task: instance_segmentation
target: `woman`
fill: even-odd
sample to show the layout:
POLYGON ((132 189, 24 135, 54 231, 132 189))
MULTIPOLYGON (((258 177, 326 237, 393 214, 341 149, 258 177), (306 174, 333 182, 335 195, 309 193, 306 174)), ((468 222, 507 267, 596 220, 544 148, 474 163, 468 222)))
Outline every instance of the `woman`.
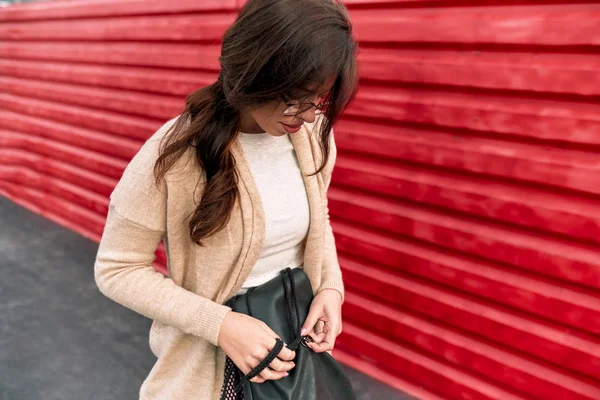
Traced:
MULTIPOLYGON (((260 320, 233 311, 224 304, 229 298, 278 275, 286 267, 304 269, 316 294, 303 327, 313 340, 309 347, 316 352, 331 351, 342 328, 341 317, 344 289, 327 208, 327 192, 336 155, 332 127, 356 93, 358 79, 355 58, 357 47, 351 36, 351 26, 344 5, 334 0, 249 0, 224 36, 220 58, 221 72, 216 82, 189 95, 184 112, 166 123, 149 138, 128 165, 110 197, 109 210, 95 265, 95 280, 101 292, 117 302, 154 320, 150 329, 149 346, 158 359, 140 389, 140 399, 185 400, 235 398, 224 381, 226 368, 238 367, 245 375, 271 351, 278 335, 260 320), (155 249, 164 240, 167 258, 168 278, 153 269, 155 249)), ((284 378, 293 368, 294 352, 284 346, 278 357, 251 381, 257 383, 284 378)))

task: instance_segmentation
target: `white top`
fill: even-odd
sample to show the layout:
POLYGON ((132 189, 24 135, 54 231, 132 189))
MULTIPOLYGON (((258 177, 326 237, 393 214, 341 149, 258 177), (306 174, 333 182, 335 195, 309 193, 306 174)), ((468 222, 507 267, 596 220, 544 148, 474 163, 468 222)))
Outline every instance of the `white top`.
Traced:
POLYGON ((308 199, 301 172, 289 134, 278 137, 265 133, 240 133, 240 141, 262 200, 265 217, 265 240, 260 256, 238 294, 243 294, 251 287, 257 286, 279 275, 280 271, 288 267, 292 269, 303 265, 304 241, 308 233, 310 220, 308 199))

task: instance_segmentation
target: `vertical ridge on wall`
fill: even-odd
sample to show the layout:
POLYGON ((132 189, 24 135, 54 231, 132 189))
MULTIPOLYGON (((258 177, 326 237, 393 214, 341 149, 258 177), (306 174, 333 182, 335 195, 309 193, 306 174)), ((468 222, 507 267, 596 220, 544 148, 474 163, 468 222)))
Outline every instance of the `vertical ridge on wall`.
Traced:
POLYGON ((360 44, 361 87, 357 97, 336 131, 338 158, 329 195, 331 217, 348 293, 344 309, 344 331, 335 346, 356 365, 364 364, 388 383, 399 377, 405 390, 420 398, 471 399, 600 399, 600 180, 600 6, 597 2, 403 1, 349 0, 348 4, 360 44), (417 393, 414 385, 428 392, 417 393))

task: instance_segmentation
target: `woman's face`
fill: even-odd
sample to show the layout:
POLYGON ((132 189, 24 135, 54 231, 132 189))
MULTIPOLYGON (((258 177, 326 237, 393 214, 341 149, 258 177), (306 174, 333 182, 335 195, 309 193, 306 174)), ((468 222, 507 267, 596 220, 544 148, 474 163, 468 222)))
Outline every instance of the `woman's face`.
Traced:
MULTIPOLYGON (((312 107, 306 111, 295 116, 288 116, 283 114, 288 105, 282 100, 278 101, 273 101, 255 109, 242 112, 239 130, 246 133, 262 133, 266 132, 273 136, 282 136, 295 133, 306 122, 311 123, 315 121, 315 107, 312 107)), ((313 95, 304 99, 296 99, 300 102, 312 102, 318 104, 319 100, 331 87, 333 81, 329 81, 315 90, 313 95)))

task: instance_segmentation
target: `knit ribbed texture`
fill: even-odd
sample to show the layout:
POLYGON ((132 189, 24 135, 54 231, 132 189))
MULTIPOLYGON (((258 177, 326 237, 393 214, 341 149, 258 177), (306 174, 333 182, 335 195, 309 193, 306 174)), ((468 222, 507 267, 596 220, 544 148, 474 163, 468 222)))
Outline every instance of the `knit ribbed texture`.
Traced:
MULTIPOLYGON (((157 188, 154 182, 153 167, 157 157, 160 140, 179 115, 164 124, 148 139, 129 163, 111 194, 108 213, 94 267, 96 283, 103 294, 126 307, 153 320, 148 344, 158 359, 140 389, 140 400, 218 400, 225 367, 225 353, 217 346, 221 324, 230 308, 222 304, 240 290, 258 259, 265 239, 265 217, 260 196, 242 148, 237 139, 231 149, 240 181, 238 185, 240 197, 225 228, 204 240, 205 246, 201 248, 190 240, 187 219, 201 198, 204 175, 197 165, 193 146, 179 161, 157 188), (168 277, 163 276, 152 267, 157 247, 164 239, 168 258, 168 277)), ((310 228, 305 242, 303 266, 316 293, 326 288, 333 288, 345 294, 326 205, 326 187, 329 183, 335 157, 331 157, 326 168, 317 176, 307 177, 318 165, 317 143, 311 133, 316 124, 306 124, 299 132, 290 135, 303 177, 310 209, 310 228)), ((333 153, 336 147, 332 137, 333 153)))

